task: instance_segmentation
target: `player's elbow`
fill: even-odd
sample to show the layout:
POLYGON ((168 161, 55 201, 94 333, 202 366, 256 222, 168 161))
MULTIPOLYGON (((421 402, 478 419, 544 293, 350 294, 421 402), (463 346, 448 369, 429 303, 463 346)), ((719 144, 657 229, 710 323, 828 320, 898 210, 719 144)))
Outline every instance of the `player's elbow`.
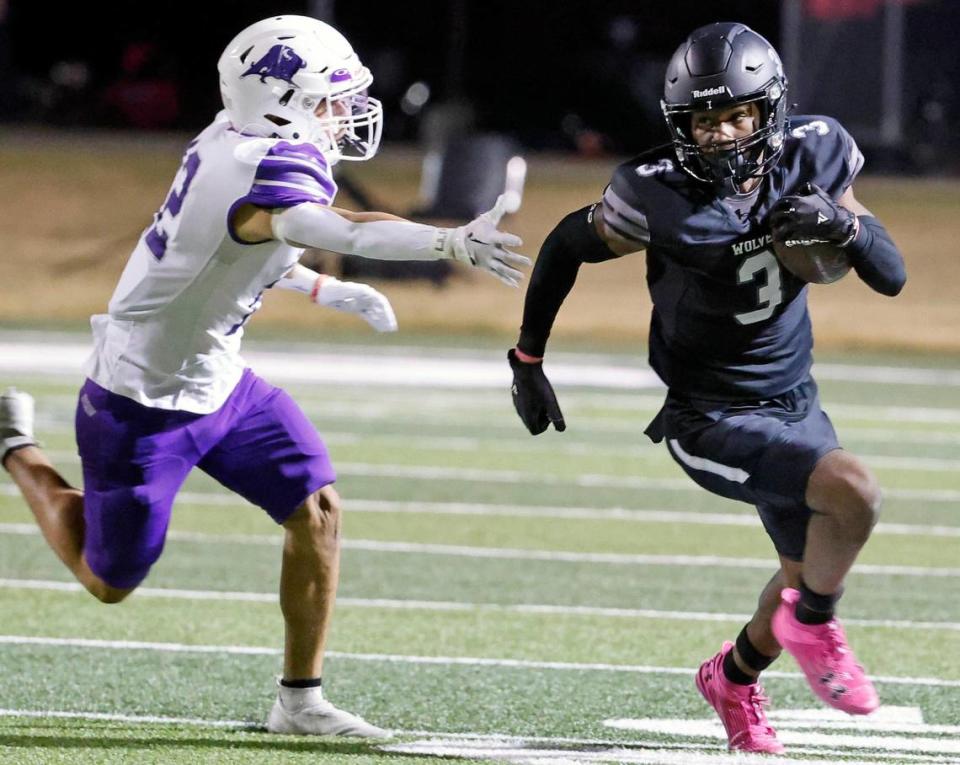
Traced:
POLYGON ((894 297, 900 294, 906 283, 906 274, 905 269, 901 268, 891 275, 880 285, 876 287, 877 291, 885 296, 894 297))

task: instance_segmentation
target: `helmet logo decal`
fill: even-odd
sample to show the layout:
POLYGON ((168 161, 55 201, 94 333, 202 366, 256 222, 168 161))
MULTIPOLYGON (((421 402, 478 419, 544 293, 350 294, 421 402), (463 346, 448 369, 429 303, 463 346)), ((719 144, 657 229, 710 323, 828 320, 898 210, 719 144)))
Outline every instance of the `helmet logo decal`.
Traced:
POLYGON ((260 77, 261 82, 265 82, 266 77, 271 77, 292 83, 292 78, 298 71, 306 66, 306 62, 290 48, 280 43, 271 47, 269 51, 257 61, 252 64, 241 76, 256 75, 260 77))
POLYGON ((330 79, 330 83, 335 83, 353 79, 352 78, 352 74, 345 68, 341 68, 336 70, 331 74, 330 79))
POLYGON ((692 90, 692 98, 701 98, 725 94, 732 97, 732 93, 729 87, 724 85, 700 90, 696 89, 692 90))

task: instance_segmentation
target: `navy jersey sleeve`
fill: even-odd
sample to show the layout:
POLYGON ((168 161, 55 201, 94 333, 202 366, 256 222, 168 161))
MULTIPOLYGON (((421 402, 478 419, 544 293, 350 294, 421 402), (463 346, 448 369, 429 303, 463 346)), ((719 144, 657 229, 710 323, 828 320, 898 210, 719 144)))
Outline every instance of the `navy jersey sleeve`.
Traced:
POLYGON ((308 202, 326 205, 331 204, 337 190, 329 165, 323 155, 313 144, 305 143, 297 144, 279 140, 259 162, 251 188, 245 199, 249 203, 266 208, 285 208, 308 202))
POLYGON ((636 166, 632 161, 618 166, 603 193, 600 211, 604 224, 608 231, 640 249, 644 249, 650 242, 650 230, 644 205, 635 181, 636 166))
POLYGON ((811 181, 828 191, 834 199, 842 195, 852 184, 864 165, 864 158, 853 138, 837 120, 826 116, 798 116, 791 118, 788 133, 788 141, 793 145, 793 149, 799 156, 801 169, 796 178, 797 182, 811 181))

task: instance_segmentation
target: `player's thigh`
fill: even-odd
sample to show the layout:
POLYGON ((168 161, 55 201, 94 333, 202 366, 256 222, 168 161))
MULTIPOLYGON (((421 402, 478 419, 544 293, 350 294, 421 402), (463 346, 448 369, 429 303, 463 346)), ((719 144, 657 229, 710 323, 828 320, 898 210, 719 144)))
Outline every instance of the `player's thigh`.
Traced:
POLYGON ((745 414, 726 417, 688 438, 670 439, 668 445, 673 456, 693 480, 713 493, 755 505, 765 528, 780 556, 795 561, 802 560, 811 512, 805 502, 807 484, 814 469, 823 456, 839 448, 832 424, 813 400, 801 417, 785 417, 780 409, 759 407, 745 414))
POLYGON ((198 465, 202 469, 225 486, 266 511, 278 523, 282 524, 317 490, 334 482, 336 477, 327 449, 312 423, 286 392, 257 379, 256 405, 236 419, 229 431, 198 465))
POLYGON ((823 456, 839 447, 832 424, 814 401, 802 416, 784 418, 780 409, 757 407, 742 414, 726 416, 690 435, 668 439, 668 447, 673 457, 695 481, 714 493, 754 504, 769 504, 777 506, 804 505, 808 481, 815 467, 823 456))
POLYGON ((111 393, 88 381, 81 390, 76 416, 76 436, 84 479, 84 515, 85 521, 84 556, 92 572, 113 588, 128 589, 139 584, 162 552, 174 497, 198 457, 192 440, 185 429, 198 416, 148 408, 124 397, 111 393))

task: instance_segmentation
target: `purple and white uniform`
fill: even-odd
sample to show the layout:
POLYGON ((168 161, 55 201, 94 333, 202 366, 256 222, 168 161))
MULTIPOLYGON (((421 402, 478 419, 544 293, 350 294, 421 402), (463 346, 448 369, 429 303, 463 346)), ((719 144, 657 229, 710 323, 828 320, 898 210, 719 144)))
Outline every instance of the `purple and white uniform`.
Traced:
POLYGON ((283 276, 299 259, 303 251, 276 240, 250 245, 236 241, 228 227, 228 215, 244 201, 268 208, 291 207, 308 201, 329 206, 337 190, 325 158, 313 144, 293 144, 284 140, 254 138, 235 132, 223 112, 189 145, 165 203, 142 235, 125 268, 105 314, 92 317, 95 349, 86 369, 87 376, 102 387, 151 407, 207 414, 219 408, 236 385, 245 366, 239 354, 244 322, 260 307, 262 292, 283 276))
POLYGON ((336 479, 325 447, 308 419, 287 394, 253 375, 239 355, 244 323, 260 307, 262 293, 299 261, 302 251, 277 240, 248 245, 236 239, 228 221, 233 210, 247 202, 266 208, 289 207, 304 203, 331 204, 337 190, 326 159, 314 145, 251 137, 235 132, 222 112, 188 147, 167 198, 134 249, 105 314, 92 317, 95 347, 86 367, 88 380, 81 391, 76 418, 77 441, 84 471, 86 524, 85 555, 94 573, 115 587, 132 587, 142 581, 162 550, 174 496, 194 465, 266 511, 280 524, 313 492, 336 479))

